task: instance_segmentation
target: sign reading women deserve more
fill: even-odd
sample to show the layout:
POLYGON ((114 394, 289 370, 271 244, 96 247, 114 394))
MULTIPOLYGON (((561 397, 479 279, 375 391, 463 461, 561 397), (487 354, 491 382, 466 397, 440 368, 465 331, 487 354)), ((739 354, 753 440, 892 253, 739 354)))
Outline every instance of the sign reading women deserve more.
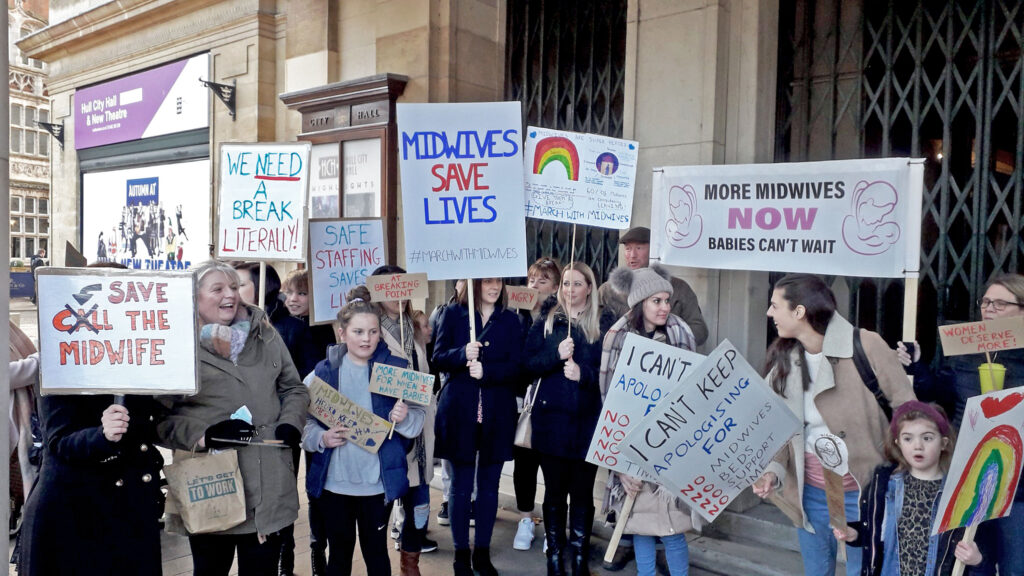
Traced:
POLYGON ((419 104, 397 104, 398 152, 401 170, 404 229, 408 272, 425 272, 431 280, 525 276, 527 268, 520 102, 495 103, 419 104))

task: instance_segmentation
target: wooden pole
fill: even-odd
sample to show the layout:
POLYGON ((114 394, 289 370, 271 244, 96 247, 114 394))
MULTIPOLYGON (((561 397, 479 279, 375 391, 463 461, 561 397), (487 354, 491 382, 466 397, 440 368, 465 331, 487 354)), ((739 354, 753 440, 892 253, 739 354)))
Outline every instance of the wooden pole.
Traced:
POLYGON ((635 495, 628 494, 623 504, 622 510, 618 517, 614 531, 610 541, 604 558, 604 562, 611 563, 613 560, 626 524, 629 517, 630 517, 635 500, 635 495))
POLYGON ((266 275, 266 262, 260 262, 259 275, 259 282, 257 295, 258 307, 263 310, 265 304, 265 296, 264 291, 266 275))
MULTIPOLYGON (((400 337, 400 346, 403 354, 405 353, 404 340, 404 317, 403 313, 404 305, 404 301, 399 300, 399 315, 400 337)), ((392 428, 389 430, 388 439, 392 439, 396 423, 392 420, 392 428)), ((399 397, 398 402, 399 403, 403 402, 399 397)), ((411 366, 411 357, 410 360, 410 368, 411 366)))
MULTIPOLYGON (((570 261, 568 271, 572 271, 574 263, 575 248, 576 242, 576 225, 574 222, 572 235, 570 257, 570 261)), ((571 337, 571 328, 573 316, 572 313, 572 309, 571 294, 567 304, 568 328, 568 332, 567 337, 571 337)), ((572 289, 572 281, 570 276, 570 294, 572 289)))
POLYGON ((466 288, 468 292, 469 322, 470 338, 470 342, 476 342, 475 315, 475 296, 473 283, 473 279, 467 279, 467 283, 466 288))
MULTIPOLYGON (((902 340, 905 342, 912 342, 916 341, 916 323, 918 287, 919 279, 915 272, 913 276, 909 275, 905 276, 904 309, 903 319, 902 340)), ((907 375, 907 377, 913 384, 913 375, 907 375)), ((910 359, 913 361, 913 354, 910 359)))
MULTIPOLYGON (((967 543, 973 542, 978 526, 978 524, 967 527, 965 530, 964 535, 961 541, 967 543)), ((957 559, 951 576, 962 576, 965 569, 965 565, 961 560, 957 559)))

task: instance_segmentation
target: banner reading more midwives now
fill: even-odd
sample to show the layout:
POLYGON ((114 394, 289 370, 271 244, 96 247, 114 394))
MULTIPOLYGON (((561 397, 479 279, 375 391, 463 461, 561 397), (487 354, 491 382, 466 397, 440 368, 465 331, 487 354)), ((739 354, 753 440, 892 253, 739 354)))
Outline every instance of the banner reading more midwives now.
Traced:
POLYGON ((905 158, 798 163, 669 167, 655 169, 652 206, 652 253, 668 264, 723 269, 802 272, 850 276, 903 277, 919 270, 921 197, 924 164, 905 158))
POLYGON ((520 102, 496 103, 422 104, 397 104, 397 110, 407 271, 426 273, 431 280, 525 276, 527 267, 520 102))

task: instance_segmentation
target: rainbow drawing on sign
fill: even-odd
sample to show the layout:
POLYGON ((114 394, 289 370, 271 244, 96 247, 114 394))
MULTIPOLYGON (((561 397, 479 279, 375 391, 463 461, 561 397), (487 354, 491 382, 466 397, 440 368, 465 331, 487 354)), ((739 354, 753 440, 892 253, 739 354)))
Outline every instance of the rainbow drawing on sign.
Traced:
POLYGON ((540 174, 551 162, 557 162, 563 165, 570 180, 579 181, 580 164, 578 152, 574 144, 568 138, 552 136, 539 140, 534 151, 534 157, 533 174, 540 174))
POLYGON ((1008 425, 998 425, 987 433, 970 457, 961 478, 947 504, 938 531, 942 532, 959 527, 975 525, 983 521, 1004 516, 1012 502, 1020 474, 1024 453, 1021 436, 1016 429, 1008 425))

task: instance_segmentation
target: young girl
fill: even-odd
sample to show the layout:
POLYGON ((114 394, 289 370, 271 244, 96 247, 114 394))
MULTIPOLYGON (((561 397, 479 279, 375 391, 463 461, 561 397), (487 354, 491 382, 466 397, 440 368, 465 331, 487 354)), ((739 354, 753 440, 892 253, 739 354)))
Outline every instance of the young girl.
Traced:
POLYGON ((969 566, 977 566, 982 560, 977 544, 962 542, 963 529, 951 530, 930 538, 931 528, 939 506, 944 476, 948 469, 956 438, 945 415, 936 406, 915 400, 904 403, 895 410, 890 427, 890 436, 887 448, 892 462, 878 467, 868 488, 861 499, 861 521, 852 523, 843 529, 832 528, 836 539, 864 548, 862 573, 866 576, 893 576, 917 574, 928 576, 944 576, 950 574, 957 559, 969 566))
MULTIPOLYGON (((378 452, 374 454, 347 441, 348 427, 338 426, 329 429, 313 418, 307 419, 302 444, 304 449, 315 454, 306 479, 306 488, 310 498, 316 498, 326 524, 325 529, 329 552, 327 570, 329 574, 347 576, 351 573, 352 559, 357 529, 363 558, 370 576, 390 576, 391 572, 387 549, 387 532, 381 528, 387 525, 390 505, 407 491, 408 484, 405 452, 409 439, 420 435, 424 416, 422 408, 408 403, 397 403, 395 398, 371 393, 368 388, 372 366, 378 362, 405 368, 406 362, 392 355, 380 335, 380 324, 376 309, 360 298, 351 300, 338 314, 338 345, 330 348, 326 359, 317 364, 314 374, 358 405, 395 424, 395 435, 382 443, 378 452)), ((313 381, 312 373, 306 380, 307 385, 313 381)))

